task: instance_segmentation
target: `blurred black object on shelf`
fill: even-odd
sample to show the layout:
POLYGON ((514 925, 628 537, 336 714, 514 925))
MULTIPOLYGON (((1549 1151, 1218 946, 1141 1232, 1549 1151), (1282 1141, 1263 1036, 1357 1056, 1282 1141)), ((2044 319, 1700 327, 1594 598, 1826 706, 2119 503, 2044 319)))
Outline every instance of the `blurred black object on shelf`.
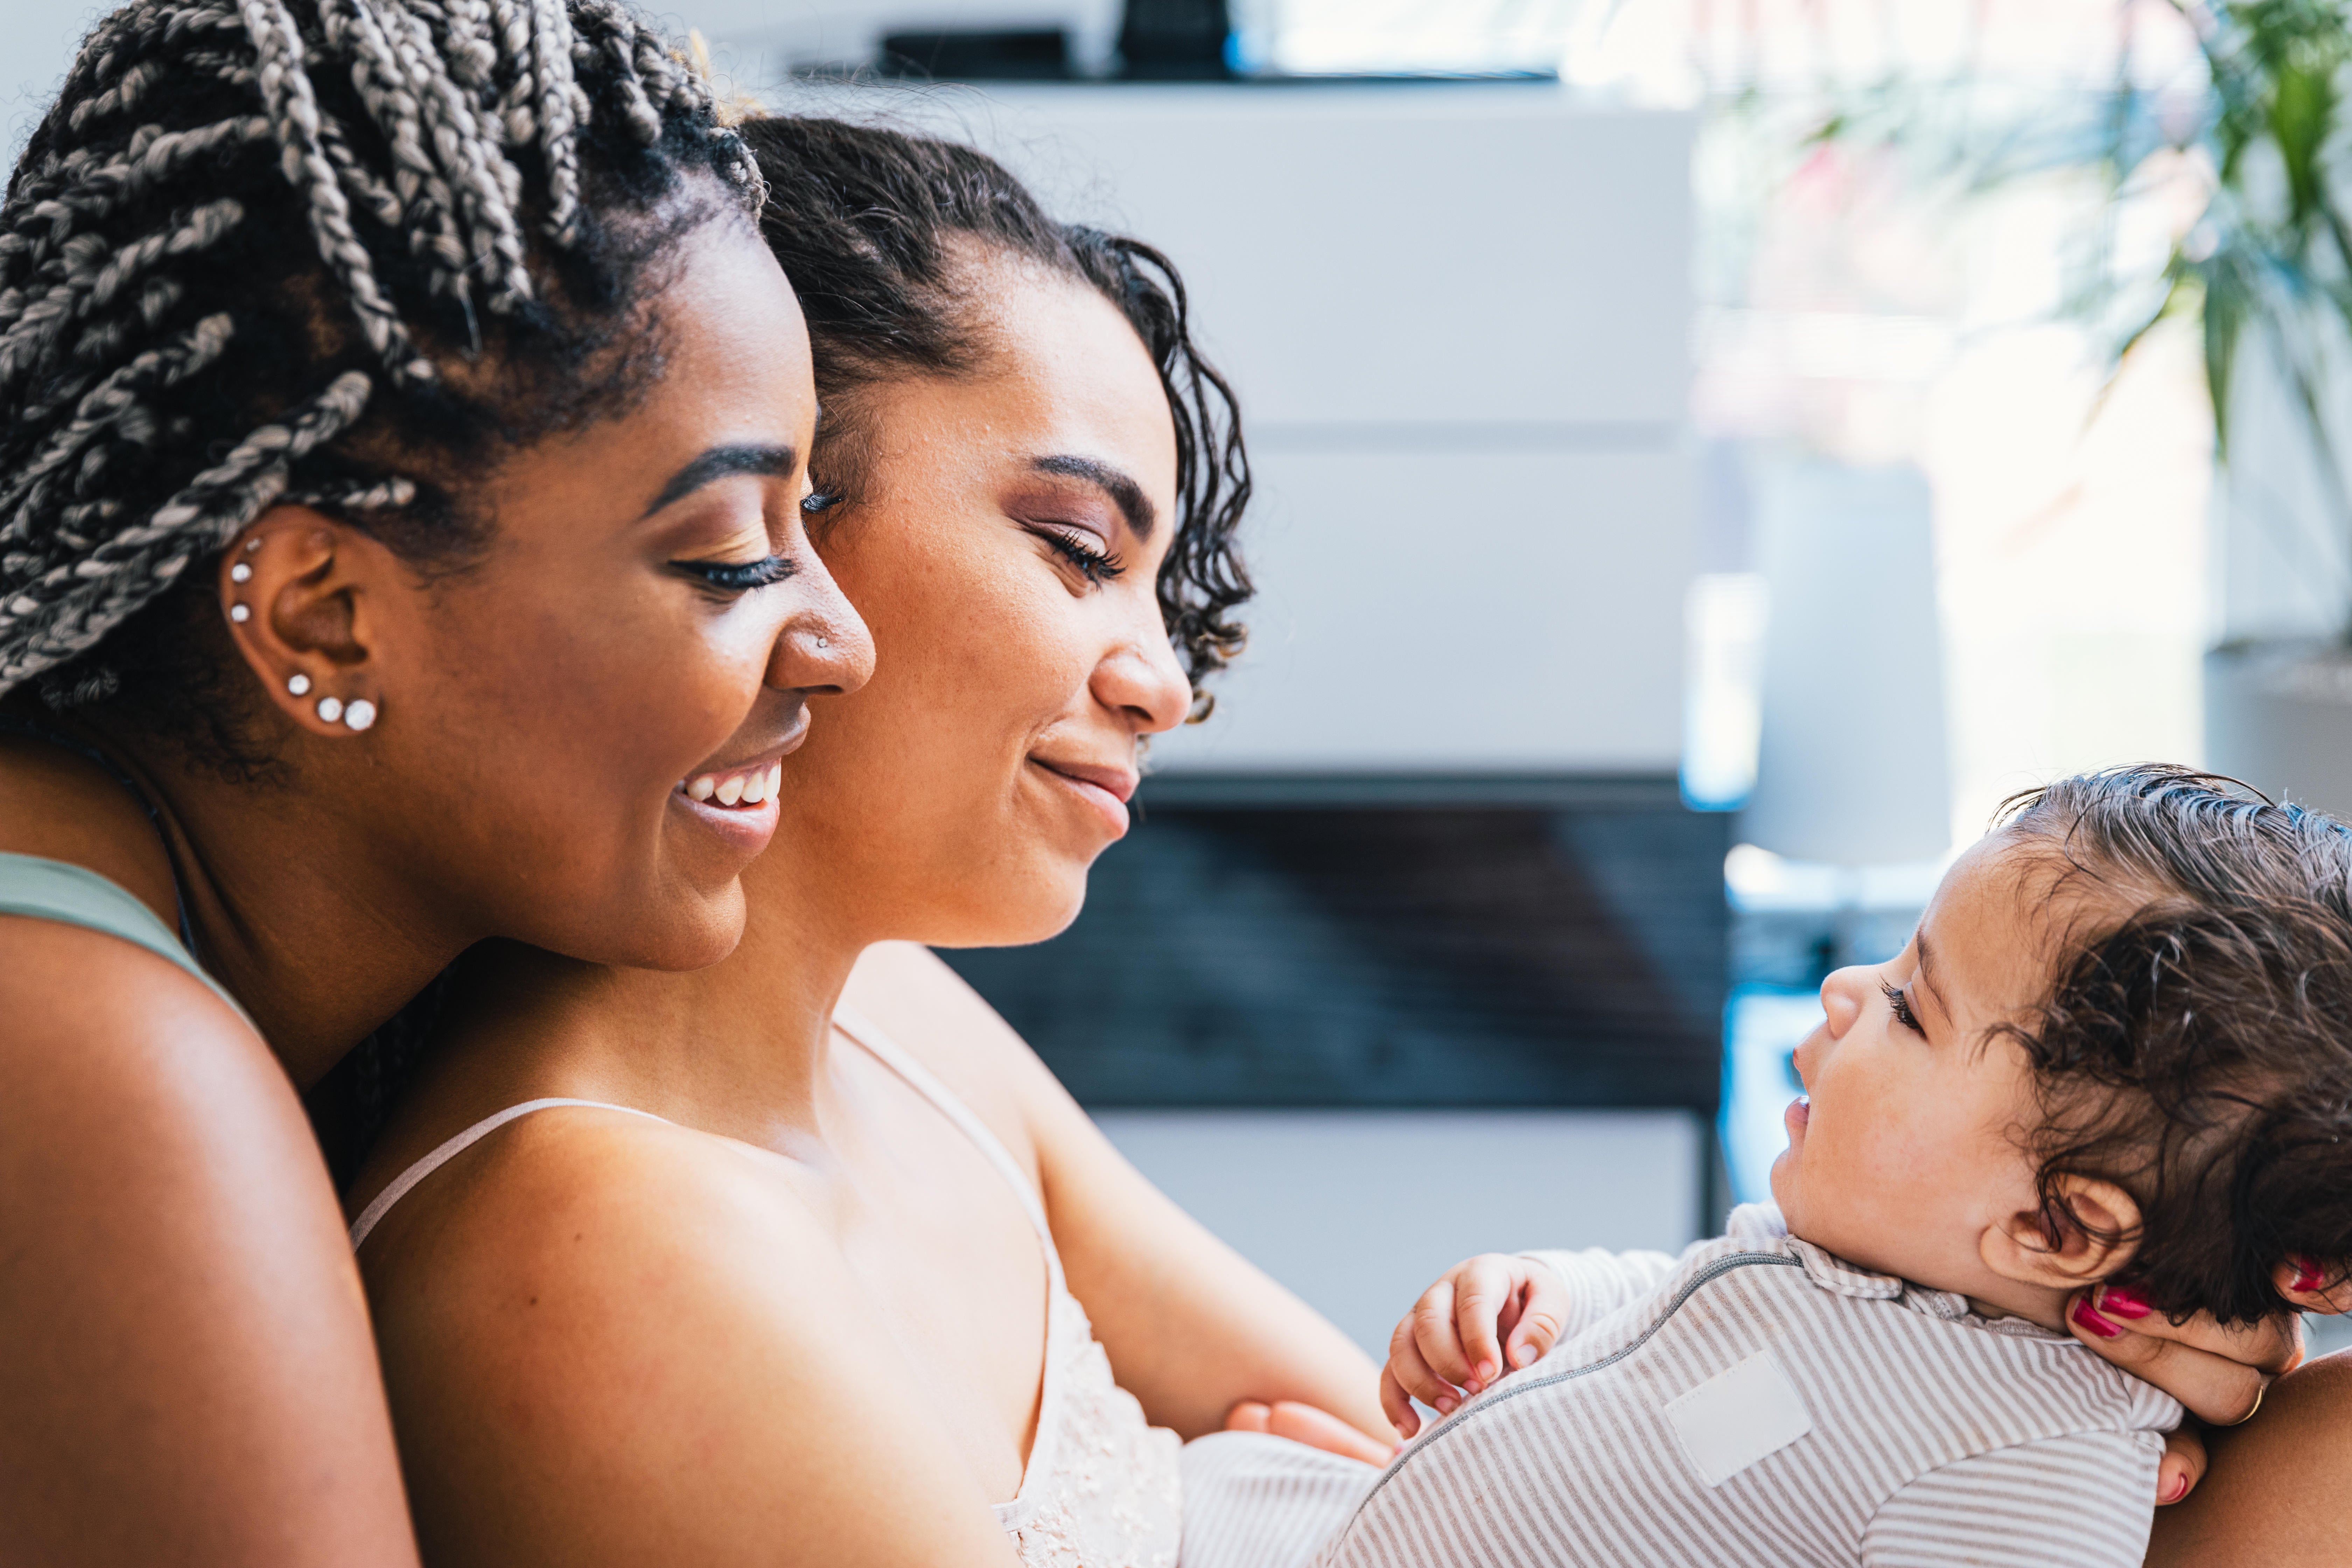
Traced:
POLYGON ((1671 779, 1405 781, 1208 781, 1148 780, 1135 828, 1096 865, 1086 910, 1063 936, 1034 947, 941 953, 1032 1042, 1080 1100, 1091 1107, 1681 1107, 1712 1118, 1718 1103, 1729 926, 1722 883, 1731 818, 1687 810, 1671 779))
POLYGON ((1061 28, 1026 30, 898 32, 883 36, 876 62, 877 71, 884 76, 941 80, 1061 80, 1074 76, 1067 32, 1061 28))
POLYGON ((1136 80, 1219 80, 1233 76, 1231 16, 1226 0, 1127 0, 1118 42, 1124 78, 1136 80))

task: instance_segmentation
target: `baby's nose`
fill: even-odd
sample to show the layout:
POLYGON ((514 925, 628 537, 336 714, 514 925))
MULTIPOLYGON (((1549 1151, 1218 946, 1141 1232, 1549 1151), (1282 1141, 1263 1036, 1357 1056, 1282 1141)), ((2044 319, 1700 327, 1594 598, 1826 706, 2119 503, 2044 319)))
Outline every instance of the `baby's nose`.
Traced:
POLYGON ((1832 972, 1822 984, 1820 998, 1826 1016, 1828 1031, 1832 1037, 1840 1037, 1851 1028, 1862 1012, 1874 973, 1869 966, 1851 966, 1832 972))

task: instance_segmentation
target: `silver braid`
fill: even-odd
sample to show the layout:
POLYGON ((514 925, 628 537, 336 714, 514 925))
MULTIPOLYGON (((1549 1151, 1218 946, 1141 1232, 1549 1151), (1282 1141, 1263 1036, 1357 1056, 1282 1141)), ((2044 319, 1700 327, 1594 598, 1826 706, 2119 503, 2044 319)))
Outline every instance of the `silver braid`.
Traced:
MULTIPOLYGON (((397 299, 453 299, 470 328, 476 295, 495 312, 518 312, 536 298, 531 244, 574 248, 591 233, 584 158, 675 158, 674 146, 741 186, 757 165, 712 119, 705 87, 620 0, 133 0, 95 26, 0 204, 0 694, 36 675, 51 700, 105 696, 118 680, 90 651, 270 505, 292 501, 362 513, 413 509, 421 488, 342 439, 389 388, 446 413, 467 404, 442 383, 397 299)), ((536 305, 517 316, 516 331, 569 331, 536 305)))

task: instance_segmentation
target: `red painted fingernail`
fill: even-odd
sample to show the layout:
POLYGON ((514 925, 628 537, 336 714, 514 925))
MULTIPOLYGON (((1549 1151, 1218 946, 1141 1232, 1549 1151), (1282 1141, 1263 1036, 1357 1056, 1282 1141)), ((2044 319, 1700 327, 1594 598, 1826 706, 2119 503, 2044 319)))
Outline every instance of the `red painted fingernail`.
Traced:
POLYGON ((2298 1291, 2315 1291, 2320 1289, 2324 1281, 2323 1274, 2315 1262, 2299 1255, 2291 1255, 2289 1260, 2295 1268, 2297 1272, 2292 1288, 2298 1291))
POLYGON ((2099 1311, 2129 1320, 2137 1320, 2148 1316, 2153 1310, 2133 1287, 2110 1287, 2103 1289, 2096 1300, 2099 1311))
POLYGON ((2103 1338, 2117 1338, 2124 1331, 2100 1315, 2092 1308, 2090 1300, 2086 1298, 2077 1303, 2072 1314, 2073 1321, 2103 1338))
POLYGON ((2168 1504, 2177 1502, 2186 1496, 2189 1489, 2189 1478, 2185 1474, 2178 1477, 2163 1500, 2168 1504))

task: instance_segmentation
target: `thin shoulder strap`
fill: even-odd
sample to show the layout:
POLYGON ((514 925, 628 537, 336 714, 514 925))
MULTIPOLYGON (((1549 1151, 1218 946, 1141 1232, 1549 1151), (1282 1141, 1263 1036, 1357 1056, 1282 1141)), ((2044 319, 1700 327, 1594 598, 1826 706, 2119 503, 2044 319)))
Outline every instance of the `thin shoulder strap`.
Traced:
POLYGON ((666 1120, 635 1108, 580 1099, 542 1098, 513 1105, 463 1130, 405 1169, 363 1209, 350 1227, 351 1245, 355 1253, 379 1222, 408 1193, 444 1164, 488 1135, 520 1117, 543 1109, 562 1107, 594 1108, 620 1111, 660 1121, 666 1120))
POLYGON ((1070 1299, 1064 1268, 1039 1197, 1025 1173, 993 1132, 929 1071, 868 1019, 846 1005, 836 1005, 833 1021, 843 1032, 904 1080, 965 1133, 1013 1188, 1036 1232, 1049 1278, 1047 1338, 1036 1425, 1019 1491, 1013 1501, 993 1505, 1000 1525, 1008 1530, 1024 1528, 1043 1503, 1039 1478, 1053 1476, 1060 1440, 1064 1375, 1063 1339, 1075 1330, 1062 1305, 1070 1299))
POLYGON ((16 715, 0 712, 0 731, 12 732, 68 750, 95 763, 132 796, 145 812, 162 845, 173 879, 180 942, 190 956, 195 954, 197 944, 175 865, 172 861, 171 844, 163 826, 160 811, 142 787, 102 751, 73 736, 16 715))
POLYGON ((1060 1265, 1045 1212, 1026 1173, 994 1133, 939 1079, 872 1022, 844 1003, 835 1009, 834 1022, 845 1034, 926 1098, 965 1133, 1014 1190, 1045 1248, 1056 1281, 1060 1277, 1060 1265))
POLYGON ((100 931, 149 951, 183 969, 226 1003, 250 1026, 252 1019, 236 999, 198 964, 192 953, 146 904, 113 880, 75 863, 0 851, 0 913, 39 919, 100 931))

